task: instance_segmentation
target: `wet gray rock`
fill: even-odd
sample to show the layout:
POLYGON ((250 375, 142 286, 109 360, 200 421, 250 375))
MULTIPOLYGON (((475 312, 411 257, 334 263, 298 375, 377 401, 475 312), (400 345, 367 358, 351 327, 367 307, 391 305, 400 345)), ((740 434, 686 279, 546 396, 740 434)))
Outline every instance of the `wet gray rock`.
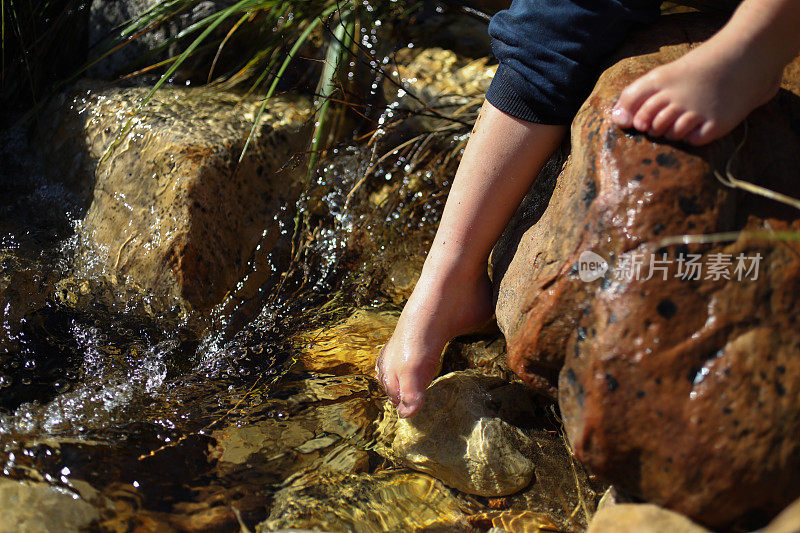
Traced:
MULTIPOLYGON (((189 10, 161 24, 152 30, 140 36, 100 61, 89 70, 89 75, 96 78, 109 79, 133 62, 164 43, 184 29, 214 12, 234 4, 236 0, 204 0, 197 3, 189 10)), ((90 7, 89 24, 89 44, 94 46, 120 31, 120 27, 133 19, 141 16, 151 9, 162 3, 158 0, 93 0, 90 7)), ((166 57, 165 52, 152 58, 152 63, 166 57)))
MULTIPOLYGON (((276 98, 269 103, 256 136, 241 162, 236 165, 260 104, 256 99, 243 100, 233 94, 187 89, 161 89, 136 113, 147 88, 91 90, 91 86, 55 101, 50 109, 51 121, 40 135, 45 159, 60 172, 60 180, 84 196, 89 208, 79 225, 75 275, 86 278, 105 277, 121 288, 131 287, 152 297, 153 313, 176 306, 204 312, 222 301, 249 270, 257 245, 261 255, 268 253, 279 239, 280 215, 293 205, 300 192, 300 171, 290 163, 291 155, 303 150, 308 139, 309 102, 299 98, 276 98), (117 135, 130 118, 130 134, 121 138, 117 135)), ((263 268, 264 273, 251 276, 249 289, 262 286, 269 269, 263 268)))
POLYGON ((590 524, 586 533, 710 533, 709 530, 693 522, 688 518, 678 513, 650 504, 618 504, 604 507, 598 510, 590 524))
POLYGON ((99 517, 99 510, 74 494, 59 490, 45 483, 38 483, 26 481, 15 481, 5 478, 0 478, 0 531, 23 531, 31 533, 61 533, 82 531, 99 517))
POLYGON ((486 496, 501 496, 516 492, 526 487, 534 476, 534 464, 530 457, 533 440, 513 422, 530 406, 524 386, 470 371, 450 373, 435 380, 426 392, 426 401, 423 407, 413 418, 400 420, 396 426, 391 451, 400 463, 416 470, 428 473, 447 484, 464 492, 486 496))

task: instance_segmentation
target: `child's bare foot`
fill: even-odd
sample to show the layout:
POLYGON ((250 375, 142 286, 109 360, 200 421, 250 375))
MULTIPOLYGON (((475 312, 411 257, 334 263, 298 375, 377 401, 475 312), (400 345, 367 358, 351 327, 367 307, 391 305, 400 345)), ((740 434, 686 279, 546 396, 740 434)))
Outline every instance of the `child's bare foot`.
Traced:
POLYGON ((684 140, 694 145, 706 144, 723 136, 732 130, 755 108, 764 104, 776 94, 784 64, 781 60, 783 54, 768 44, 762 44, 756 39, 744 39, 725 28, 709 40, 679 59, 655 69, 638 79, 623 90, 611 114, 615 123, 624 128, 633 127, 652 136, 663 136, 670 140, 684 140))
POLYGON ((470 332, 485 323, 493 314, 490 282, 485 272, 473 276, 428 274, 424 272, 403 310, 393 335, 381 351, 376 366, 378 377, 401 417, 411 417, 421 406, 424 400, 424 391, 439 371, 441 354, 447 342, 456 336, 470 332))
POLYGON ((439 227, 427 257, 419 280, 401 315, 393 334, 376 363, 377 376, 402 417, 412 416, 422 405, 425 390, 438 372, 441 354, 447 342, 456 336, 471 332, 487 321, 493 314, 491 287, 487 273, 488 259, 495 243, 548 158, 561 142, 567 127, 531 123, 507 115, 486 100, 477 118, 449 193, 439 227))

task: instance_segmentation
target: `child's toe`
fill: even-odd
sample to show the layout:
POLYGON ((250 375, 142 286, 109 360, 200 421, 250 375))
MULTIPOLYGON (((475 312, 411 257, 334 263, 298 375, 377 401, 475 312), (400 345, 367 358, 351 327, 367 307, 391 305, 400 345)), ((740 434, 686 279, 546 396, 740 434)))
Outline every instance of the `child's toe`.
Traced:
POLYGON ((402 418, 407 418, 412 416, 418 412, 424 402, 424 393, 418 392, 419 393, 407 394, 403 394, 401 401, 397 408, 398 415, 402 418))
POLYGON ((650 128, 648 134, 655 137, 659 137, 669 130, 678 118, 682 115, 683 111, 682 109, 675 105, 669 105, 659 111, 653 120, 650 128))
POLYGON ((666 138, 675 141, 682 140, 702 122, 702 117, 695 113, 690 111, 683 114, 675 120, 671 127, 666 134, 666 138))
POLYGON ((427 385, 421 375, 413 373, 404 374, 399 377, 400 395, 400 401, 397 407, 398 413, 400 417, 405 418, 411 416, 417 412, 424 402, 424 391, 427 385))
POLYGON ((689 143, 696 146, 701 146, 707 144, 717 138, 717 128, 715 122, 711 120, 706 120, 689 133, 686 138, 689 143))
POLYGON ((380 376, 381 381, 387 394, 389 399, 394 406, 397 406, 400 402, 400 392, 399 381, 396 374, 390 371, 384 371, 380 376))
POLYGON ((399 394, 400 402, 397 406, 398 414, 404 418, 410 416, 417 412, 424 402, 425 396, 425 390, 432 380, 437 370, 435 366, 430 368, 406 369, 398 375, 400 395, 399 394))
POLYGON ((657 93, 649 98, 640 108, 634 117, 633 125, 638 131, 646 132, 650 130, 655 116, 669 103, 661 94, 657 93))
POLYGON ((612 111, 612 118, 617 125, 621 127, 626 128, 633 126, 633 120, 643 103, 656 92, 657 88, 652 84, 648 76, 643 76, 626 87, 621 93, 619 98, 612 111))
POLYGON ((632 126, 633 114, 627 109, 620 107, 615 107, 612 111, 612 119, 616 125, 622 128, 629 128, 632 126))

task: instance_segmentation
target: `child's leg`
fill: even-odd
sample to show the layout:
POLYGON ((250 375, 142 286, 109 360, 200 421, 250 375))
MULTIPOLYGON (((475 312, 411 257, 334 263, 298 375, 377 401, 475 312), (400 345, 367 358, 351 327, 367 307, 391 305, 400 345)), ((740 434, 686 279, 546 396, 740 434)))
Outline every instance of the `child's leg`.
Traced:
POLYGON ((487 273, 488 257, 493 246, 544 164, 559 145, 566 130, 565 126, 542 125, 518 119, 503 113, 486 101, 477 119, 447 200, 441 221, 418 282, 401 315, 394 333, 382 352, 377 365, 379 377, 401 416, 410 416, 421 406, 426 388, 435 376, 443 348, 450 339, 480 326, 493 315, 490 284, 487 273))
POLYGON ((655 136, 664 136, 671 140, 685 140, 694 145, 706 144, 728 133, 754 109, 770 100, 778 89, 783 68, 800 51, 800 0, 744 0, 727 24, 709 40, 676 61, 655 69, 637 80, 623 91, 613 113, 614 120, 621 127, 632 127, 655 136))
POLYGON ((447 341, 484 323, 493 313, 487 263, 490 251, 545 162, 560 143, 573 116, 590 91, 605 57, 620 45, 632 25, 657 19, 659 0, 514 0, 509 8, 494 16, 488 28, 499 64, 450 191, 442 219, 419 280, 402 313, 397 326, 376 364, 380 379, 401 416, 410 416, 422 405, 424 391, 437 372, 441 353, 447 341))

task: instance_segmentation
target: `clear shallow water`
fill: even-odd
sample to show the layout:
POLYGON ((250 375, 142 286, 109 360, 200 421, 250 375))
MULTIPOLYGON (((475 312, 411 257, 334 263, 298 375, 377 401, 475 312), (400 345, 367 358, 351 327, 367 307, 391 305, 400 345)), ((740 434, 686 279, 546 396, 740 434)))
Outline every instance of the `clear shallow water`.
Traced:
MULTIPOLYGON (((332 150, 298 201, 280 213, 281 237, 286 244, 294 233, 294 212, 303 212, 299 253, 289 262, 285 245, 258 261, 257 269, 268 269, 280 283, 265 284, 258 297, 244 298, 236 290, 207 317, 151 314, 146 296, 122 289, 103 276, 103 269, 85 269, 73 263, 77 244, 73 229, 86 212, 85 199, 60 183, 21 132, 6 132, 0 140, 0 317, 0 494, 5 479, 43 482, 91 505, 91 529, 109 531, 239 531, 242 524, 251 529, 267 519, 264 528, 309 527, 339 531, 426 530, 485 530, 497 523, 521 523, 566 531, 579 530, 595 495, 585 474, 573 463, 561 438, 557 419, 546 411, 531 425, 541 450, 541 479, 533 489, 510 498, 486 499, 458 493, 429 478, 396 467, 381 454, 378 427, 385 403, 367 365, 359 367, 385 341, 411 288, 433 235, 471 118, 481 101, 462 107, 462 123, 443 124, 439 118, 406 115, 394 104, 378 120, 380 128, 370 140, 332 150)), ((492 344, 497 338, 482 338, 447 353, 445 371, 468 367, 461 353, 492 344)), ((54 517, 67 510, 56 508, 47 512, 54 517)))
MULTIPOLYGON (((104 278, 80 277, 71 266, 74 225, 86 209, 80 198, 47 176, 20 133, 10 132, 2 140, 0 187, 0 295, 3 300, 3 335, 0 339, 0 454, 3 477, 44 482, 90 502, 98 511, 93 528, 115 530, 128 527, 238 530, 240 519, 251 526, 268 517, 273 496, 293 474, 329 461, 345 475, 366 475, 392 466, 371 450, 382 400, 372 379, 361 376, 339 377, 292 368, 299 353, 314 346, 302 332, 323 331, 358 308, 397 311, 434 229, 442 206, 446 180, 430 169, 441 163, 434 158, 418 158, 419 170, 402 157, 388 158, 371 180, 350 194, 364 172, 375 165, 374 151, 344 146, 334 151, 296 207, 310 214, 305 220, 306 246, 297 263, 272 260, 261 268, 287 269, 286 282, 272 289, 259 308, 240 309, 228 302, 220 306, 211 328, 201 330, 193 320, 144 314, 132 294, 130 303, 104 278)), ((338 350, 373 350, 388 332, 386 322, 365 320, 349 330, 338 350)), ((385 490, 416 493, 417 480, 385 490)), ((457 146, 463 139, 451 134, 444 146, 457 146)))

